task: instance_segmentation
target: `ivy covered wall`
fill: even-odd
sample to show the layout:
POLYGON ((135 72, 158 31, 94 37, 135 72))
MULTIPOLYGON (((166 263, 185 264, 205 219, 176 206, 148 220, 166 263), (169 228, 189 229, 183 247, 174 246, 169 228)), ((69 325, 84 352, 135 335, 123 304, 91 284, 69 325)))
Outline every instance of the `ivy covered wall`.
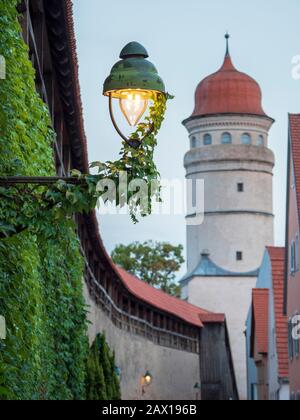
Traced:
MULTIPOLYGON (((34 232, 27 230, 6 239, 0 239, 0 314, 6 318, 7 328, 7 339, 0 342, 0 399, 85 399, 85 370, 88 347, 86 336, 86 316, 82 290, 83 263, 79 250, 79 243, 71 221, 50 220, 34 232)), ((0 176, 9 175, 53 175, 55 171, 52 148, 54 136, 47 108, 36 93, 33 68, 28 58, 28 49, 22 39, 16 11, 17 0, 0 0, 0 54, 6 59, 6 80, 0 80, 0 176)), ((5 230, 6 220, 18 214, 18 203, 16 199, 7 206, 1 206, 0 215, 0 223, 5 230), (5 213, 9 207, 10 214, 5 213)), ((3 191, 0 187, 0 200, 8 200, 3 191)), ((30 212, 28 207, 27 216, 30 212)))

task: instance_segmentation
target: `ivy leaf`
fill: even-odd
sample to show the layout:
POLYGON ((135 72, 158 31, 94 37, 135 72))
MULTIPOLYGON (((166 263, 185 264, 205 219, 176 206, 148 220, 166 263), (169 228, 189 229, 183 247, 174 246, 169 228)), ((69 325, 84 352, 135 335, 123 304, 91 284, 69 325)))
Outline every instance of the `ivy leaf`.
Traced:
POLYGON ((73 169, 72 168, 71 173, 72 176, 80 178, 82 175, 82 174, 79 170, 75 169, 73 169))

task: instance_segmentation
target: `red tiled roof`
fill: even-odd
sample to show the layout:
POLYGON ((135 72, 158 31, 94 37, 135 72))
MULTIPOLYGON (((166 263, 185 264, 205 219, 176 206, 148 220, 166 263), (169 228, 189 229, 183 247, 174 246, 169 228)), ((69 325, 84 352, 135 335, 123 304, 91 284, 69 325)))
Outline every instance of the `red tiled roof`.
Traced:
POLYGON ((226 56, 223 64, 220 70, 206 78, 198 85, 195 96, 195 108, 192 116, 203 116, 217 114, 250 114, 266 116, 262 106, 262 95, 260 87, 256 81, 246 74, 238 71, 233 64, 230 56, 226 56))
POLYGON ((272 274, 274 297, 275 313, 276 333, 279 376, 281 378, 287 378, 289 375, 288 343, 288 317, 283 315, 284 311, 284 284, 285 262, 285 248, 267 247, 270 256, 272 267, 272 274))
POLYGON ((296 190, 298 210, 300 216, 300 114, 289 114, 289 128, 290 132, 291 152, 292 163, 294 167, 294 171, 296 183, 296 190))
POLYGON ((191 304, 177 298, 171 296, 153 287, 129 273, 120 267, 116 267, 116 269, 128 290, 137 298, 157 308, 158 309, 168 313, 174 315, 191 324, 199 327, 203 327, 203 323, 213 323, 211 322, 222 323, 225 321, 225 316, 221 314, 217 314, 209 312, 191 304))
POLYGON ((253 289, 252 295, 254 322, 255 329, 254 334, 255 339, 258 353, 263 354, 268 354, 268 331, 269 309, 269 289, 253 289))

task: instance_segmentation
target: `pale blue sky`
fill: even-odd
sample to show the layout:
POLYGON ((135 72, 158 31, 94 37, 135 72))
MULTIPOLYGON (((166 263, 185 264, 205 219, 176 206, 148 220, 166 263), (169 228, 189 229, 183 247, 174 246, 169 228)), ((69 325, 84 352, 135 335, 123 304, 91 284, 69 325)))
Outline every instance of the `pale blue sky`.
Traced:
MULTIPOLYGON (((284 241, 287 117, 288 112, 300 112, 300 81, 293 80, 291 73, 293 56, 300 55, 300 0, 225 0, 153 0, 149 1, 127 0, 104 1, 100 0, 74 0, 75 20, 80 70, 80 77, 90 161, 114 159, 118 156, 120 141, 110 122, 107 99, 102 96, 102 85, 112 66, 117 60, 121 49, 128 42, 135 40, 141 42, 146 48, 164 80, 169 92, 175 95, 175 99, 169 105, 164 125, 159 136, 159 144, 156 154, 156 161, 163 178, 184 178, 183 157, 188 148, 188 136, 180 122, 192 113, 195 88, 201 79, 218 69, 222 63, 225 50, 224 34, 228 30, 231 35, 230 48, 233 61, 237 68, 255 78, 261 84, 265 112, 277 120, 270 134, 270 146, 276 154, 276 165, 274 181, 274 209, 276 217, 276 245, 282 245, 284 241)), ((133 225, 127 216, 104 216, 100 222, 102 238, 109 251, 118 243, 128 243, 135 240, 163 240, 185 244, 185 217, 152 216, 144 220, 137 226, 133 225)))

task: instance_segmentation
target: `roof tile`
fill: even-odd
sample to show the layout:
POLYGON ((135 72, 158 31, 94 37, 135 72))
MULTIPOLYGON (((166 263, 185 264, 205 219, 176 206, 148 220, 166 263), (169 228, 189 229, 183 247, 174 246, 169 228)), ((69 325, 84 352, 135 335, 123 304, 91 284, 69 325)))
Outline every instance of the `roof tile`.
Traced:
POLYGON ((189 323, 198 327, 203 327, 203 323, 213 323, 211 322, 221 323, 225 322, 225 314, 216 314, 200 308, 180 299, 171 296, 153 287, 119 267, 115 267, 118 273, 128 290, 137 298, 157 308, 158 309, 178 317, 189 323))

